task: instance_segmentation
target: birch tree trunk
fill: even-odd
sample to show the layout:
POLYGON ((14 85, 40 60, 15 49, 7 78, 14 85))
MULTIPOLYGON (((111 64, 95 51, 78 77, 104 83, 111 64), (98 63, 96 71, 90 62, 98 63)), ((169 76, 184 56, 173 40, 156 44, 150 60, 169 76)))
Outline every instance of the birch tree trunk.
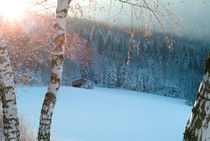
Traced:
POLYGON ((184 136, 183 141, 210 141, 210 99, 210 54, 209 52, 209 56, 206 62, 204 73, 200 87, 198 91, 192 112, 189 120, 187 124, 186 129, 184 133, 184 136))
POLYGON ((64 57, 64 44, 65 40, 66 24, 66 18, 69 7, 70 1, 72 0, 58 0, 57 4, 56 15, 56 19, 54 25, 54 47, 55 45, 54 51, 52 56, 51 71, 51 76, 49 84, 47 93, 46 93, 43 105, 41 111, 40 121, 38 135, 38 140, 41 141, 50 141, 50 130, 53 112, 56 102, 57 94, 61 84, 62 73, 63 69, 64 57))
POLYGON ((5 140, 8 141, 20 141, 20 137, 19 124, 17 112, 16 97, 16 88, 14 82, 14 78, 7 49, 6 50, 6 45, 5 45, 3 36, 0 33, 0 90, 2 102, 3 112, 3 124, 5 140))

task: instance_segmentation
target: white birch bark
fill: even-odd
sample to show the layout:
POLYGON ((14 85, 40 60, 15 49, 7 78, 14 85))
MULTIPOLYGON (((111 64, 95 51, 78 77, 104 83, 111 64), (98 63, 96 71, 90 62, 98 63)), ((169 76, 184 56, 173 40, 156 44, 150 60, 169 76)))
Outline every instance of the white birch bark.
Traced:
POLYGON ((202 83, 201 81, 200 87, 196 96, 196 98, 189 121, 188 121, 184 135, 183 141, 210 141, 210 99, 210 53, 209 56, 206 62, 206 64, 203 78, 202 79, 202 83))
POLYGON ((18 118, 17 112, 16 97, 16 88, 14 82, 14 78, 7 49, 6 48, 6 47, 3 36, 0 33, 0 89, 2 102, 3 112, 3 124, 5 140, 8 141, 19 141, 20 139, 19 123, 18 118))
POLYGON ((52 54, 51 72, 51 76, 49 84, 47 93, 46 93, 44 101, 41 112, 39 128, 38 136, 38 140, 41 141, 50 141, 50 129, 52 118, 53 112, 56 102, 57 94, 60 87, 64 60, 64 44, 65 40, 66 24, 66 18, 69 7, 70 1, 72 0, 58 0, 57 4, 56 15, 56 19, 54 25, 54 47, 55 45, 53 56, 52 54))

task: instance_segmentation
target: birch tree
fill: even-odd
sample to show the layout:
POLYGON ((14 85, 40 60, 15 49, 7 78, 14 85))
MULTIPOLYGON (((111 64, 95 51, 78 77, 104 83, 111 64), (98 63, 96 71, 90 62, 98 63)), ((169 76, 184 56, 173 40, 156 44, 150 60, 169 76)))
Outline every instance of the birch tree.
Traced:
POLYGON ((16 88, 14 82, 14 78, 7 49, 4 40, 3 36, 0 33, 0 90, 2 102, 3 112, 3 124, 5 140, 8 141, 20 141, 20 137, 19 124, 17 112, 16 97, 16 92, 17 94, 16 88))
POLYGON ((204 71, 204 73, 200 87, 196 96, 196 98, 189 121, 188 122, 185 130, 184 135, 183 141, 210 141, 210 99, 210 54, 209 52, 209 56, 207 59, 204 71))
POLYGON ((53 27, 54 29, 54 41, 53 39, 54 45, 54 51, 52 56, 51 69, 51 74, 50 81, 48 86, 48 90, 45 96, 41 111, 39 127, 38 136, 38 140, 41 141, 49 141, 50 139, 50 130, 53 112, 56 102, 57 95, 61 84, 61 80, 63 68, 64 58, 64 44, 65 40, 66 24, 66 18, 71 0, 58 0, 57 3, 56 13, 56 17, 55 22, 53 27))

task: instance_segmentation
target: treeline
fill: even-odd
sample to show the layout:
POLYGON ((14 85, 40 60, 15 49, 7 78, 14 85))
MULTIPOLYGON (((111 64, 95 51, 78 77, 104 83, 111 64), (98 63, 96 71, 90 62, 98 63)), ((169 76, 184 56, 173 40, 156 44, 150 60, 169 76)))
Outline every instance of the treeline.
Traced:
POLYGON ((81 22, 72 23, 72 29, 77 32, 80 37, 84 38, 88 41, 92 48, 94 56, 88 56, 92 58, 91 66, 92 74, 91 79, 98 85, 105 87, 119 87, 133 90, 143 92, 161 94, 161 95, 186 98, 189 104, 193 103, 195 98, 196 92, 198 89, 204 69, 205 61, 210 50, 210 44, 206 41, 196 40, 186 37, 181 37, 171 34, 157 32, 147 33, 144 31, 138 31, 136 28, 135 32, 131 32, 128 30, 115 27, 110 28, 102 23, 97 23, 93 24, 90 22, 81 22))
MULTIPOLYGON (((185 37, 180 38, 175 35, 157 32, 147 32, 136 29, 131 30, 124 28, 114 27, 110 27, 104 24, 91 21, 86 21, 79 19, 75 19, 68 22, 68 31, 66 41, 66 59, 64 65, 63 80, 62 85, 71 85, 71 81, 81 77, 92 80, 98 86, 114 88, 117 87, 143 92, 160 94, 161 95, 186 98, 190 104, 194 101, 195 95, 200 83, 206 58, 210 48, 209 43, 205 41, 195 40, 185 37)), ((50 61, 52 46, 52 26, 53 20, 52 16, 44 16, 36 17, 31 16, 21 24, 24 28, 9 33, 5 33, 9 43, 9 51, 11 55, 12 63, 16 73, 16 83, 28 83, 38 85, 48 84, 49 79, 50 61)))

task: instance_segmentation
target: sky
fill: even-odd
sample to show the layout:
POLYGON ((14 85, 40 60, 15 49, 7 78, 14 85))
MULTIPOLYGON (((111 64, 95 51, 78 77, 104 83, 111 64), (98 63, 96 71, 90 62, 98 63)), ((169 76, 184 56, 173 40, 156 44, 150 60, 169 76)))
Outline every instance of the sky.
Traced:
MULTIPOLYGON (((69 15, 73 16, 76 12, 78 16, 82 13, 83 17, 105 22, 106 23, 110 23, 116 25, 132 27, 139 27, 139 25, 147 29, 158 30, 161 28, 157 21, 154 17, 150 18, 151 13, 146 10, 142 11, 139 7, 136 11, 128 5, 123 5, 123 10, 119 13, 121 7, 121 3, 117 0, 76 0, 72 0, 70 9, 70 13, 69 15), (137 13, 138 18, 135 17, 134 13, 137 13), (79 5, 82 7, 78 8, 78 6, 79 5), (110 1, 112 1, 111 5, 110 1)), ((182 36, 183 35, 192 36, 190 37, 208 40, 210 39, 210 15, 209 17, 210 9, 210 0, 163 0, 159 0, 160 3, 166 4, 169 2, 172 4, 165 6, 176 16, 176 20, 170 20, 160 19, 161 22, 165 24, 168 22, 170 22, 172 26, 163 26, 167 32, 173 32, 177 34, 180 32, 182 36), (203 2, 207 1, 207 3, 203 2)), ((16 0, 14 5, 14 0, 8 0, 1 3, 0 7, 0 11, 2 10, 7 13, 10 17, 14 18, 16 17, 20 17, 22 10, 27 8, 25 8, 23 2, 28 3, 36 0, 16 0)), ((48 0, 48 6, 54 5, 54 9, 51 9, 52 12, 55 12, 56 0, 48 0)), ((133 1, 143 1, 141 0, 130 0, 133 1)), ((33 6, 29 9, 33 11, 33 6)), ((146 0, 149 1, 158 1, 156 0, 146 0)), ((163 9, 159 10, 164 13, 163 9)))
MULTIPOLYGON (((175 31, 176 33, 181 32, 182 35, 185 35, 190 36, 195 38, 206 39, 210 39, 210 15, 209 17, 210 9, 210 1, 200 0, 158 0, 162 3, 165 4, 169 2, 173 3, 166 7, 179 19, 178 25, 174 25, 175 21, 174 20, 172 24, 177 27, 177 31, 175 31), (181 2, 184 1, 183 3, 181 2)), ((136 22, 134 17, 132 22, 130 6, 126 5, 124 5, 124 9, 122 13, 121 11, 120 17, 119 15, 114 17, 115 14, 119 12, 121 5, 120 3, 116 3, 115 0, 112 0, 112 5, 110 9, 110 0, 103 1, 99 0, 93 0, 96 2, 93 4, 92 0, 72 0, 73 4, 77 4, 77 2, 84 7, 88 7, 87 10, 92 12, 85 12, 93 19, 100 20, 100 21, 112 23, 120 25, 126 25, 130 27, 133 25, 133 26, 137 26, 137 22, 136 22), (99 10, 100 8, 102 9, 102 7, 106 7, 102 10, 99 10), (91 9, 96 9, 94 10, 91 9)), ((151 20, 148 20, 148 12, 146 12, 140 20, 140 22, 146 24, 151 25, 151 20)), ((174 28, 169 26, 170 27, 166 27, 168 32, 174 32, 174 28)), ((157 24, 156 20, 152 21, 157 24)), ((160 21, 164 23, 164 20, 160 21)), ((140 10, 136 12, 141 12, 140 10)), ((153 28, 152 26, 149 27, 153 28)))
POLYGON ((210 4, 208 1, 207 4, 203 4, 203 1, 201 0, 183 0, 185 1, 183 5, 180 4, 180 2, 176 2, 172 7, 172 11, 178 16, 183 23, 184 27, 184 31, 183 32, 188 35, 194 36, 200 38, 210 39, 210 15, 209 17, 210 9, 210 4))

